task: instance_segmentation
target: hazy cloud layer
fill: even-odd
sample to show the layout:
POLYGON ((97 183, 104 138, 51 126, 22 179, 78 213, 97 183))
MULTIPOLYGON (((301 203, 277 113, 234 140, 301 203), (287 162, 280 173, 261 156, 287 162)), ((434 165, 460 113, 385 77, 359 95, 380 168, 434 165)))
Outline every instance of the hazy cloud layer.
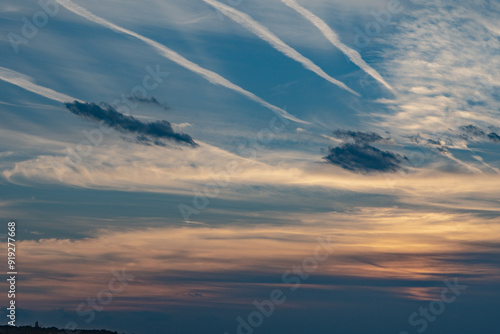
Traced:
MULTIPOLYGON (((276 284, 275 278, 281 278, 283 273, 306 257, 311 256, 318 245, 318 238, 330 238, 332 247, 331 259, 321 262, 314 275, 316 282, 326 288, 338 284, 337 294, 349 285, 371 287, 384 286, 404 299, 430 300, 437 295, 430 289, 424 294, 411 288, 427 282, 430 287, 437 277, 475 274, 470 278, 484 283, 494 280, 499 274, 498 255, 498 242, 494 237, 499 230, 498 217, 488 222, 478 220, 478 215, 428 212, 415 212, 394 208, 373 208, 354 213, 300 213, 295 217, 306 224, 291 226, 276 226, 262 225, 257 228, 238 225, 230 225, 218 228, 182 226, 135 230, 105 231, 80 240, 58 239, 43 239, 39 241, 21 241, 23 249, 32 256, 25 259, 27 284, 33 288, 23 297, 35 308, 55 307, 72 303, 75 295, 83 299, 101 289, 110 274, 110 258, 118 269, 126 265, 127 273, 137 277, 121 296, 132 298, 137 297, 135 308, 154 308, 150 301, 159 296, 169 296, 157 300, 161 306, 190 304, 193 294, 203 295, 203 302, 215 304, 223 302, 235 303, 255 294, 255 283, 260 283, 269 288, 276 284), (44 275, 48 266, 56 277, 67 277, 54 286, 52 275, 44 275), (226 288, 229 280, 236 288, 249 294, 242 297, 236 290, 226 288), (358 248, 349 247, 355 242, 359 244, 358 248), (78 259, 79 266, 69 265, 78 259), (255 272, 255 263, 259 263, 259 271, 255 272), (406 280, 407 284, 401 285, 399 280, 406 280), (369 225, 371 233, 364 233, 369 225), (127 266, 132 261, 134 266, 127 266)), ((116 299, 117 304, 127 304, 125 300, 116 299)), ((305 284, 302 288, 309 290, 315 287, 305 284)), ((320 249, 322 255, 328 249, 320 249)))

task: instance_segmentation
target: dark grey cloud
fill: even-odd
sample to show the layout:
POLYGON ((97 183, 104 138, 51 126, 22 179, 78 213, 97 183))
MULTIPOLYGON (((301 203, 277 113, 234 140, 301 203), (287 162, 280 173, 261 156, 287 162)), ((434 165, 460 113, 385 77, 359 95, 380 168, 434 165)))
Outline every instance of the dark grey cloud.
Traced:
POLYGON ((427 140, 423 138, 420 134, 418 134, 414 136, 409 136, 410 140, 415 143, 418 144, 422 143, 423 142, 427 142, 427 140))
POLYGON ((488 134, 488 137, 490 141, 500 143, 500 137, 497 133, 491 132, 493 133, 488 134))
POLYGON ((165 110, 169 110, 170 108, 166 103, 162 103, 158 101, 155 97, 143 98, 132 96, 127 98, 129 99, 128 100, 132 102, 136 102, 140 103, 145 104, 155 105, 164 109, 165 110))
POLYGON ((380 142, 391 138, 384 138, 378 134, 373 132, 365 132, 339 129, 332 132, 336 138, 345 140, 343 144, 337 147, 330 147, 328 153, 324 158, 327 162, 358 173, 389 172, 394 172, 403 169, 402 164, 407 158, 395 153, 387 151, 383 151, 369 144, 380 142))
POLYGON ((459 129, 467 134, 471 135, 475 137, 483 137, 485 136, 485 132, 480 128, 474 125, 470 124, 466 126, 461 126, 459 129))
MULTIPOLYGON (((444 148, 445 143, 438 139, 439 140, 433 139, 427 139, 423 138, 420 134, 416 134, 418 135, 412 136, 407 137, 414 143, 428 147, 429 146, 439 149, 440 148, 444 148)), ((447 140, 448 144, 454 145, 451 139, 452 138, 447 138, 447 140)), ((463 135, 466 137, 461 137, 465 139, 469 138, 467 136, 463 135)))
POLYGON ((339 166, 345 169, 360 173, 387 172, 394 172, 403 169, 402 164, 406 158, 396 153, 381 150, 372 146, 365 144, 354 144, 348 143, 338 147, 333 147, 329 149, 329 154, 324 159, 328 162, 339 166))
POLYGON ((436 146, 442 146, 441 142, 436 140, 430 139, 428 139, 427 142, 428 144, 436 146))
POLYGON ((372 132, 365 132, 345 130, 340 130, 340 129, 333 132, 333 135, 337 137, 338 138, 346 140, 350 139, 354 141, 355 143, 360 144, 366 144, 370 143, 384 140, 384 138, 377 134, 372 132))
POLYGON ((66 108, 75 115, 82 117, 86 119, 100 122, 101 120, 106 125, 119 131, 124 133, 135 134, 139 142, 144 144, 165 146, 162 140, 167 140, 190 145, 191 146, 197 146, 194 140, 187 134, 174 132, 170 122, 164 120, 152 122, 143 122, 131 116, 125 115, 117 111, 109 105, 105 104, 99 105, 92 103, 81 103, 76 101, 72 103, 65 103, 66 108))
MULTIPOLYGON (((486 132, 482 129, 477 126, 470 124, 466 126, 462 126, 458 129, 462 131, 462 133, 461 137, 466 140, 471 140, 475 138, 486 138, 492 142, 499 143, 500 143, 500 137, 497 133, 493 132, 486 134, 486 132)), ((491 126, 489 131, 494 130, 491 126)))

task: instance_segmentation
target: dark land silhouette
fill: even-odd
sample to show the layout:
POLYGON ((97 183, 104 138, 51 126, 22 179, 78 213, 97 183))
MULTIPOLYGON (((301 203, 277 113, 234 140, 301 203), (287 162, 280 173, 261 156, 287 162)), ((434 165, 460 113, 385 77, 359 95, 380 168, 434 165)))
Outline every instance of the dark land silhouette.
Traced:
POLYGON ((98 330, 79 330, 59 329, 55 327, 47 327, 47 328, 36 326, 22 326, 16 327, 4 325, 5 326, 0 326, 0 334, 121 334, 115 331, 110 331, 102 329, 98 330))

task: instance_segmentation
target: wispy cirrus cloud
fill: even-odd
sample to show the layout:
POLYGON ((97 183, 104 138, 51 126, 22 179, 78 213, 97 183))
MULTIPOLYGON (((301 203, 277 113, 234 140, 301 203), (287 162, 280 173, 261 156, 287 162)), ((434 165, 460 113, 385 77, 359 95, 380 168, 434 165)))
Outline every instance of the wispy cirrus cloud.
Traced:
MULTIPOLYGON (((408 139, 421 134, 426 140, 418 144, 433 149, 435 153, 447 158, 451 167, 478 174, 483 173, 481 165, 487 168, 485 171, 497 170, 500 155, 491 150, 470 147, 495 141, 496 128, 500 126, 498 119, 498 105, 500 85, 496 79, 500 74, 499 40, 491 30, 485 27, 485 22, 491 22, 490 17, 497 9, 492 2, 480 0, 473 5, 469 0, 445 1, 412 0, 413 11, 406 13, 406 19, 400 22, 397 29, 385 39, 391 47, 383 49, 382 56, 386 75, 399 90, 393 100, 381 99, 377 101, 388 106, 388 110, 377 114, 374 124, 383 129, 389 129, 401 145, 408 144, 408 139), (466 131, 469 124, 483 130, 487 136, 477 136, 466 131)), ((470 128, 470 132, 478 130, 470 128)))
POLYGON ((198 74, 213 84, 222 86, 234 91, 256 102, 287 119, 304 124, 310 124, 291 115, 286 111, 269 103, 261 98, 233 83, 215 72, 208 70, 187 59, 171 49, 159 43, 130 30, 119 26, 93 14, 84 8, 76 4, 69 0, 57 0, 58 3, 72 12, 93 22, 117 32, 131 36, 140 40, 157 50, 160 55, 193 72, 198 74))
POLYGON ((307 69, 315 73, 326 80, 346 90, 355 95, 360 96, 360 94, 356 92, 340 81, 332 77, 317 65, 284 42, 265 27, 253 19, 248 15, 234 8, 214 0, 202 0, 212 6, 236 22, 243 26, 268 43, 277 50, 281 52, 288 57, 302 64, 307 69))
POLYGON ((483 4, 472 7, 470 1, 414 1, 415 10, 408 13, 408 19, 401 22, 396 32, 387 37, 387 42, 392 46, 383 50, 384 66, 391 81, 397 84, 399 93, 392 101, 379 101, 386 103, 393 112, 389 114, 380 115, 383 120, 380 125, 401 134, 410 131, 424 133, 438 137, 446 137, 450 135, 450 130, 457 131, 459 127, 474 124, 484 127, 500 125, 497 108, 500 85, 496 79, 500 74, 500 58, 498 54, 500 42, 492 33, 483 27, 483 20, 489 16, 489 1, 478 1, 483 4), (471 17, 470 12, 477 13, 471 17))

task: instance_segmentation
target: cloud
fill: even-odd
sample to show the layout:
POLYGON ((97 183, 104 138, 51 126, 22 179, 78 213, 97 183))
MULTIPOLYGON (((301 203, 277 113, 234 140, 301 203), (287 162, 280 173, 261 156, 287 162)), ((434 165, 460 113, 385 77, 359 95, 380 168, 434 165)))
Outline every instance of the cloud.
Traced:
POLYGON ((402 169, 401 164, 406 158, 398 154, 387 151, 382 151, 370 145, 357 143, 353 144, 348 143, 340 146, 329 149, 329 154, 324 159, 331 163, 339 166, 345 169, 353 171, 357 173, 388 172, 395 172, 402 169))
POLYGON ((148 104, 155 105, 164 109, 165 110, 169 110, 170 108, 167 104, 159 102, 155 97, 143 98, 138 97, 134 96, 130 96, 129 98, 128 96, 128 100, 132 102, 136 102, 144 104, 148 104))
POLYGON ((500 143, 500 136, 497 134, 493 132, 489 134, 488 133, 488 138, 493 142, 500 143))
POLYGON ((286 111, 269 103, 252 93, 242 88, 216 73, 206 69, 190 61, 171 49, 159 43, 132 31, 121 27, 95 15, 69 0, 57 0, 58 3, 72 12, 93 22, 117 32, 126 34, 136 38, 156 49, 160 55, 193 72, 198 74, 213 84, 222 86, 234 91, 258 103, 283 117, 298 123, 309 124, 308 122, 299 119, 291 115, 286 111))
MULTIPOLYGON (((450 160, 465 168, 469 171, 477 174, 481 174, 482 170, 466 162, 459 159, 453 155, 450 151, 450 149, 457 149, 455 148, 466 149, 473 152, 469 149, 465 143, 464 146, 456 146, 453 142, 451 138, 447 138, 447 141, 441 140, 437 140, 430 138, 425 138, 418 134, 415 136, 409 136, 410 140, 414 143, 419 144, 431 149, 436 152, 450 160)), ((459 127, 464 133, 460 135, 460 138, 466 141, 472 140, 474 137, 468 136, 471 134, 476 134, 481 135, 482 131, 481 129, 473 125, 459 127)), ((497 169, 484 162, 482 158, 477 155, 473 157, 487 167, 495 170, 497 169)))
MULTIPOLYGON (((67 143, 49 142, 46 138, 10 131, 0 132, 1 141, 15 137, 27 145, 34 145, 39 152, 37 157, 6 165, 0 177, 13 184, 61 184, 59 176, 63 175, 63 183, 71 187, 93 189, 180 195, 192 197, 194 188, 203 189, 208 184, 212 184, 216 175, 216 183, 230 175, 230 184, 225 188, 221 188, 217 198, 235 201, 266 203, 279 194, 286 193, 290 200, 299 203, 304 194, 314 196, 319 188, 337 191, 342 194, 346 192, 395 196, 405 203, 457 210, 465 210, 499 212, 498 199, 500 195, 500 179, 489 174, 474 174, 446 168, 437 168, 444 162, 438 161, 429 168, 411 168, 411 173, 399 172, 390 174, 382 173, 354 173, 347 169, 335 168, 329 163, 316 163, 315 154, 290 155, 286 150, 270 152, 265 162, 248 159, 197 140, 197 149, 174 149, 162 155, 156 146, 144 146, 137 142, 128 143, 121 140, 104 145, 94 147, 92 153, 82 160, 75 169, 67 165, 67 143), (234 172, 227 172, 228 165, 236 166, 234 172), (49 152, 40 142, 52 145, 49 152)), ((414 165, 418 163, 419 155, 405 154, 414 165)), ((348 197, 345 202, 353 203, 353 199, 348 197)))
POLYGON ((48 88, 38 85, 34 83, 34 79, 28 76, 12 70, 6 68, 0 67, 0 80, 5 81, 41 96, 43 96, 49 99, 64 103, 64 102, 81 101, 73 97, 60 93, 48 88))
POLYGON ((170 122, 164 120, 146 123, 142 122, 131 116, 125 115, 117 111, 112 107, 108 105, 99 106, 93 103, 81 103, 76 101, 72 103, 65 103, 66 108, 75 115, 95 121, 102 121, 108 126, 122 132, 136 134, 139 142, 145 144, 153 143, 154 145, 164 146, 160 139, 170 140, 194 146, 198 146, 189 135, 182 133, 176 133, 173 129, 170 122))
POLYGON ((462 138, 466 139, 467 140, 477 138, 486 138, 490 140, 492 142, 499 143, 500 141, 500 137, 497 133, 493 132, 486 134, 486 132, 477 126, 470 124, 469 125, 463 126, 462 125, 459 129, 465 134, 462 134, 462 138))
POLYGON ((399 93, 388 106, 395 112, 381 115, 383 121, 380 125, 386 128, 391 128, 394 135, 404 136, 409 132, 427 134, 428 136, 446 138, 450 130, 455 131, 461 126, 472 124, 487 124, 499 127, 497 100, 499 85, 496 79, 500 74, 500 59, 497 55, 500 47, 500 40, 483 27, 483 22, 489 21, 495 11, 466 0, 454 1, 423 1, 411 10, 407 9, 404 14, 407 18, 398 22, 398 29, 388 33, 383 42, 389 44, 380 49, 386 75, 397 89, 399 93))
MULTIPOLYGON (((188 144, 192 146, 197 146, 193 139, 187 134, 175 132, 168 121, 160 121, 148 123, 144 123, 131 116, 127 116, 120 113, 110 106, 104 108, 92 103, 88 103, 45 87, 34 84, 34 79, 28 76, 6 68, 0 67, 0 79, 52 100, 64 103, 67 109, 74 114, 90 119, 98 121, 104 120, 105 124, 122 132, 136 133, 138 141, 143 144, 164 146, 160 139, 166 139, 188 144)), ((148 99, 143 99, 135 98, 134 101, 158 105, 167 108, 164 104, 161 104, 156 98, 152 97, 148 99)))
POLYGON ((463 126, 462 125, 459 129, 462 131, 475 137, 483 137, 485 136, 485 132, 480 128, 474 125, 470 124, 469 125, 463 126))
POLYGON ((295 10, 303 16, 317 27, 325 37, 328 40, 350 59, 353 63, 360 67, 365 72, 381 83, 387 88, 393 92, 393 89, 378 72, 365 62, 357 51, 343 44, 337 34, 320 18, 299 4, 294 0, 280 0, 291 8, 295 10))
POLYGON ((340 81, 333 78, 326 73, 318 66, 309 59, 305 57, 280 39, 265 27, 253 19, 248 15, 231 7, 213 0, 202 0, 212 6, 236 22, 245 27, 260 38, 268 43, 277 50, 281 52, 288 57, 302 64, 307 69, 315 73, 326 80, 360 97, 360 95, 340 81))
POLYGON ((381 137, 381 136, 375 133, 371 132, 364 132, 345 130, 339 130, 341 129, 334 131, 333 133, 337 138, 346 139, 350 139, 354 140, 355 143, 360 144, 367 144, 373 142, 381 141, 385 139, 381 137))
MULTIPOLYGON (((330 237, 335 247, 330 260, 321 263, 314 275, 325 288, 331 285, 377 287, 385 280, 385 286, 397 288, 412 287, 419 282, 431 283, 438 277, 445 277, 453 273, 457 275, 477 274, 476 278, 484 282, 493 281, 500 271, 498 264, 498 241, 495 237, 500 230, 497 218, 485 219, 473 214, 453 214, 440 211, 415 211, 393 208, 363 208, 355 212, 314 212, 286 215, 286 219, 298 219, 302 224, 248 226, 239 224, 230 224, 219 227, 173 227, 124 229, 117 231, 101 230, 92 237, 73 240, 59 239, 24 240, 20 242, 23 250, 32 256, 25 258, 26 285, 31 287, 24 297, 26 304, 36 309, 44 309, 75 304, 75 300, 85 300, 86 296, 94 296, 112 276, 110 262, 115 270, 126 269, 126 274, 137 276, 112 304, 130 306, 128 298, 133 298, 137 309, 158 307, 151 300, 159 301, 163 307, 170 304, 192 303, 190 294, 202 294, 206 299, 216 303, 228 301, 248 303, 247 295, 255 295, 255 288, 263 284, 266 289, 275 287, 278 278, 293 265, 300 264, 303 259, 313 255, 318 243, 316 239, 330 237), (236 293, 237 289, 249 292, 244 297, 236 293), (400 285, 403 279, 410 285, 400 285), (232 289, 228 289, 228 281, 232 283, 232 289), (170 297, 157 299, 157 295, 170 297)), ((312 289, 314 285, 304 284, 303 289, 312 289)))

